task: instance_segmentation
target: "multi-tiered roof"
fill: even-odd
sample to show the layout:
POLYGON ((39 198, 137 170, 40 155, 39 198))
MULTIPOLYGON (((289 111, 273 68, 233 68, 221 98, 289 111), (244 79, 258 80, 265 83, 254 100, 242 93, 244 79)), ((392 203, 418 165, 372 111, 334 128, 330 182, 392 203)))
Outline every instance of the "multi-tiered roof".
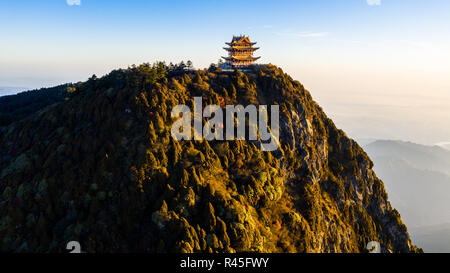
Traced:
POLYGON ((229 57, 221 57, 226 60, 226 65, 232 68, 245 68, 255 64, 253 63, 261 57, 253 57, 254 52, 260 48, 253 47, 257 42, 251 42, 249 36, 233 36, 233 40, 229 43, 225 43, 230 47, 223 48, 228 51, 229 57))

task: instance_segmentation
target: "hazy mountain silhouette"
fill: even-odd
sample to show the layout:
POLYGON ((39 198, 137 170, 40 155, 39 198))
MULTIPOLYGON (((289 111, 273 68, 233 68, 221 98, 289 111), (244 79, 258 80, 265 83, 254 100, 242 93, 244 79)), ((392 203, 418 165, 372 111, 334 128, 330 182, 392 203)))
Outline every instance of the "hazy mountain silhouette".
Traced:
POLYGON ((27 90, 27 88, 23 87, 16 87, 0 86, 0 97, 3 96, 7 95, 11 95, 17 93, 21 91, 27 90))
POLYGON ((417 144, 410 142, 383 140, 379 140, 364 146, 369 154, 374 157, 386 156, 404 160, 408 162, 408 164, 415 168, 422 170, 427 170, 440 172, 450 176, 450 151, 447 150, 439 146, 428 146, 417 144))
POLYGON ((415 243, 423 248, 426 252, 433 253, 450 253, 450 223, 437 225, 421 227, 417 228, 412 228, 409 230, 412 238, 415 243))
POLYGON ((410 228, 410 233, 415 242, 426 251, 437 251, 444 248, 450 251, 450 243, 448 239, 439 240, 439 238, 447 238, 450 231, 444 224, 450 222, 450 151, 437 146, 428 146, 399 141, 377 141, 365 146, 365 150, 374 162, 374 169, 379 177, 384 181, 391 202, 400 212, 405 222, 410 228))
POLYGON ((445 149, 450 151, 450 142, 444 142, 437 144, 439 146, 445 149))

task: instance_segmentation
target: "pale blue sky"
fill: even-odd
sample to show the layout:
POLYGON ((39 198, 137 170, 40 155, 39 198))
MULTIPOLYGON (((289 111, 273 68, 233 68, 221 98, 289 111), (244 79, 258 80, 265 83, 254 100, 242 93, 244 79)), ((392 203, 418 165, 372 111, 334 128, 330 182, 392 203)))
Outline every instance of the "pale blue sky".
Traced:
POLYGON ((131 64, 160 60, 176 62, 191 59, 196 67, 204 68, 226 53, 221 49, 233 34, 246 34, 259 43, 262 63, 274 63, 303 83, 333 119, 353 137, 400 138, 425 143, 450 141, 450 0, 381 0, 379 5, 369 5, 367 0, 285 0, 207 1, 81 0, 79 5, 68 5, 67 0, 1 0, 0 8, 0 86, 17 86, 38 87, 85 80, 92 74, 102 75, 115 68, 126 67, 131 64))

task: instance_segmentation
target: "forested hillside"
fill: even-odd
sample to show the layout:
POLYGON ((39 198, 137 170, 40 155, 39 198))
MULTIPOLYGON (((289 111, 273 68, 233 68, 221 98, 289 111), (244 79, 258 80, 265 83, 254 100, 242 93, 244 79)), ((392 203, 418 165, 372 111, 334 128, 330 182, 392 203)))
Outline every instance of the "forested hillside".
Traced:
POLYGON ((0 127, 6 126, 15 121, 19 121, 27 116, 36 112, 54 103, 59 102, 65 99, 71 91, 71 83, 50 88, 45 88, 23 92, 15 95, 4 96, 0 97, 0 127))
POLYGON ((0 250, 4 252, 64 252, 67 241, 78 241, 87 252, 273 252, 364 252, 368 241, 379 241, 384 252, 416 252, 398 212, 391 207, 382 181, 378 179, 372 169, 373 164, 361 147, 335 127, 301 84, 275 66, 268 65, 249 73, 235 72, 225 73, 215 69, 182 71, 170 69, 162 63, 152 65, 146 64, 112 72, 106 76, 73 85, 70 94, 64 93, 63 99, 0 129, 0 250), (194 96, 202 96, 205 104, 231 105, 263 104, 280 106, 280 149, 274 152, 260 152, 256 142, 238 141, 176 141, 171 137, 170 128, 174 121, 170 115, 172 108, 180 103, 192 107, 194 96))

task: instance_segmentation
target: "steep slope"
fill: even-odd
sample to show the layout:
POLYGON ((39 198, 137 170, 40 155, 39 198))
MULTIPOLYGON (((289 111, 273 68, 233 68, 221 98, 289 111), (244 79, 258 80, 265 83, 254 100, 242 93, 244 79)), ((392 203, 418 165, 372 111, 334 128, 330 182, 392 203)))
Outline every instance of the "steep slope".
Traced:
POLYGON ((68 241, 78 240, 86 252, 236 252, 246 251, 267 252, 362 252, 369 241, 379 241, 384 251, 403 252, 418 251, 413 245, 397 211, 390 206, 383 184, 372 170, 372 163, 363 150, 334 125, 299 82, 293 80, 280 69, 270 65, 253 73, 209 71, 202 70, 182 73, 170 71, 161 63, 153 66, 147 65, 114 71, 100 79, 93 78, 75 86, 76 90, 65 101, 51 105, 21 121, 0 130, 0 191, 2 198, 0 204, 0 251, 63 252, 68 241), (192 108, 193 96, 202 96, 205 104, 280 104, 280 149, 272 153, 260 151, 251 141, 175 141, 170 134, 170 112, 175 105, 186 104, 192 108))
POLYGON ((37 90, 28 91, 13 95, 4 96, 0 97, 0 128, 8 125, 15 121, 18 121, 50 105, 57 102, 63 101, 68 95, 67 91, 71 92, 71 83, 50 88, 44 88, 37 90))

